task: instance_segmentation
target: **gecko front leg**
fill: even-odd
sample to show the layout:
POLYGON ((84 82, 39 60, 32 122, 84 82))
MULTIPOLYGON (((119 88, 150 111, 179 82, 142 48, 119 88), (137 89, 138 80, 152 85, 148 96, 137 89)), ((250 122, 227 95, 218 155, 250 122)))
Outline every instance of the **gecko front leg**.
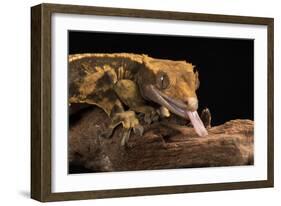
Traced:
POLYGON ((117 113, 112 117, 111 122, 111 123, 107 129, 103 132, 102 132, 100 136, 109 138, 108 137, 112 136, 114 130, 118 125, 122 124, 123 128, 122 134, 121 145, 123 146, 128 142, 132 128, 136 134, 137 133, 141 136, 143 133, 143 127, 140 125, 139 120, 138 120, 134 111, 125 111, 123 112, 117 113))
POLYGON ((140 124, 138 119, 134 111, 124 111, 123 107, 121 103, 122 102, 117 102, 117 103, 114 108, 114 111, 112 111, 111 118, 111 122, 107 129, 105 131, 101 132, 100 137, 107 138, 111 137, 113 133, 115 128, 119 125, 122 124, 123 128, 122 134, 121 145, 123 146, 128 142, 132 128, 135 133, 136 133, 141 136, 142 136, 143 132, 143 128, 140 124))
POLYGON ((132 128, 136 134, 138 132, 141 137, 143 133, 143 127, 140 125, 139 120, 138 120, 134 111, 124 111, 126 112, 118 113, 113 117, 112 122, 112 126, 115 127, 120 124, 124 127, 121 141, 121 145, 124 146, 128 142, 132 128))
POLYGON ((148 106, 143 98, 140 93, 137 85, 134 81, 126 79, 122 79, 117 82, 114 87, 114 91, 115 91, 119 98, 125 105, 129 107, 129 109, 138 113, 142 115, 145 123, 150 124, 150 123, 158 120, 159 116, 159 115, 154 107, 148 106))

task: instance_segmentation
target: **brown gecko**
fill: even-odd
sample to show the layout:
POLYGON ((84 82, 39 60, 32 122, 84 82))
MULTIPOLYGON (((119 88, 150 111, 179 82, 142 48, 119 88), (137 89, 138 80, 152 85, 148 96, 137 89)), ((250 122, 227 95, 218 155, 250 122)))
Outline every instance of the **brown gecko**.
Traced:
MULTIPOLYGON (((198 72, 194 72, 194 65, 185 61, 174 61, 162 59, 156 59, 143 55, 124 53, 102 54, 91 53, 93 54, 79 54, 69 55, 69 103, 84 103, 97 106, 103 109, 111 119, 111 123, 108 129, 100 135, 104 137, 110 137, 115 127, 122 123, 124 130, 121 144, 125 145, 129 138, 131 130, 138 131, 142 136, 143 128, 140 124, 136 113, 143 113, 145 122, 150 123, 158 119, 158 115, 163 116, 169 116, 171 112, 183 118, 190 119, 198 135, 203 136, 208 134, 196 111, 198 107, 198 100, 196 95, 196 91, 199 86, 198 72), (158 110, 151 106, 147 105, 147 101, 151 101, 160 105, 158 110), (123 106, 128 108, 127 112, 123 106)), ((209 112, 205 110, 204 114, 207 118, 207 124, 209 124, 209 112)))

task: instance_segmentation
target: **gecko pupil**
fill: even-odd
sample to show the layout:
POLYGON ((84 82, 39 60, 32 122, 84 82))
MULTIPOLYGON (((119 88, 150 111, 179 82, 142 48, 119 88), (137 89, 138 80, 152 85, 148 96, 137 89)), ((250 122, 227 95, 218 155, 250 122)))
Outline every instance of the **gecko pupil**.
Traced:
POLYGON ((166 73, 162 72, 160 72, 157 74, 156 83, 157 87, 160 89, 166 89, 169 85, 170 84, 169 79, 166 73))

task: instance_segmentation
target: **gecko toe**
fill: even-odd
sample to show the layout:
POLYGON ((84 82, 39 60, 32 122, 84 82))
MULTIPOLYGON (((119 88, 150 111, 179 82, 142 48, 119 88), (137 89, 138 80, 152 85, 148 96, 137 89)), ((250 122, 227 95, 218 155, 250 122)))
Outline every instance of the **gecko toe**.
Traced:
POLYGON ((127 129, 124 128, 123 132, 122 133, 121 146, 123 146, 127 145, 130 135, 131 131, 131 128, 127 129))
POLYGON ((141 125, 137 125, 137 126, 133 128, 134 133, 140 136, 142 136, 144 132, 144 127, 141 125))
POLYGON ((104 131, 99 131, 98 134, 99 138, 110 138, 111 137, 113 133, 113 129, 108 129, 104 131))

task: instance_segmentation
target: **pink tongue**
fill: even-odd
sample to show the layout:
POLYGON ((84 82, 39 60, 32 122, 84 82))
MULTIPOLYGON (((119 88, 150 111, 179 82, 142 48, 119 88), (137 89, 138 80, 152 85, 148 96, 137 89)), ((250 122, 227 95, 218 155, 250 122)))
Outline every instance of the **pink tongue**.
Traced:
POLYGON ((188 111, 186 112, 196 132, 199 136, 204 136, 208 135, 208 133, 206 129, 197 112, 198 111, 190 112, 192 111, 188 111))

